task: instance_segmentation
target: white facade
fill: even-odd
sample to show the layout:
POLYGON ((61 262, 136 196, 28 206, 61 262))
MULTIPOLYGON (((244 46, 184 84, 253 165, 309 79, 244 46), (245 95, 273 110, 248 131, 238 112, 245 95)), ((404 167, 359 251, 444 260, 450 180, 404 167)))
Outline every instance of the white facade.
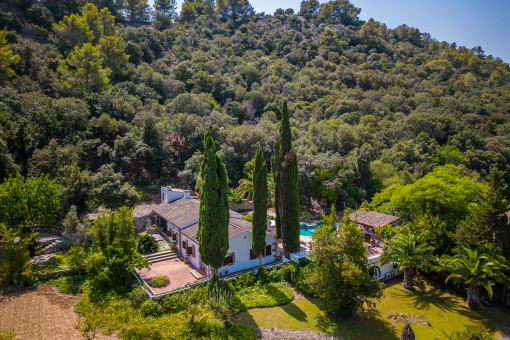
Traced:
POLYGON ((169 203, 186 196, 186 198, 190 198, 190 195, 188 190, 183 191, 181 190, 175 190, 170 186, 162 186, 161 189, 161 203, 169 203))
MULTIPOLYGON (((252 244, 252 232, 245 232, 228 241, 229 243, 229 247, 228 254, 234 254, 234 261, 232 264, 221 267, 218 272, 220 276, 231 274, 231 273, 255 267, 259 265, 259 258, 250 259, 250 252, 252 244)), ((274 234, 266 234, 266 246, 271 246, 271 255, 262 257, 262 261, 263 265, 275 262, 276 251, 274 234)))
POLYGON ((391 263, 383 265, 381 265, 381 260, 380 262, 381 255, 375 255, 377 256, 369 257, 368 260, 368 264, 369 270, 373 270, 374 277, 378 278, 380 280, 388 280, 392 278, 393 278, 396 273, 396 271, 391 263))
POLYGON ((189 262, 199 269, 205 269, 205 267, 202 263, 200 259, 200 256, 198 243, 183 234, 180 235, 182 235, 182 239, 180 241, 180 245, 181 253, 183 256, 188 258, 189 262), (194 254, 188 255, 187 253, 187 249, 181 245, 185 242, 187 246, 187 247, 191 247, 194 252, 194 254))
MULTIPOLYGON (((245 232, 229 240, 229 249, 226 256, 233 255, 233 263, 222 267, 219 269, 218 274, 220 276, 228 275, 235 272, 257 267, 259 264, 259 258, 250 259, 250 253, 252 242, 252 232, 245 232)), ((189 262, 199 269, 206 269, 206 266, 201 262, 200 257, 198 244, 193 240, 182 233, 181 252, 183 256, 188 258, 189 262), (188 255, 187 250, 182 245, 184 241, 188 247, 194 248, 194 254, 188 255)), ((266 234, 266 246, 271 246, 271 255, 262 257, 262 261, 263 265, 275 262, 276 249, 275 246, 275 239, 273 234, 266 234)))

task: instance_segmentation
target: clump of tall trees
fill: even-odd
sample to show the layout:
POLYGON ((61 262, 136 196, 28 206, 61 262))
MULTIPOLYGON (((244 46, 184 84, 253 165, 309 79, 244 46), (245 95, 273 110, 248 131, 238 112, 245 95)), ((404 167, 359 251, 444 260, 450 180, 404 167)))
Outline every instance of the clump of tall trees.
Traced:
POLYGON ((274 154, 272 162, 273 170, 273 175, 275 179, 275 199, 276 219, 277 237, 282 239, 286 255, 289 256, 289 253, 300 250, 299 235, 299 218, 300 214, 299 199, 298 161, 296 152, 292 146, 292 135, 287 104, 286 100, 282 104, 281 115, 282 117, 279 132, 279 139, 274 146, 274 154))

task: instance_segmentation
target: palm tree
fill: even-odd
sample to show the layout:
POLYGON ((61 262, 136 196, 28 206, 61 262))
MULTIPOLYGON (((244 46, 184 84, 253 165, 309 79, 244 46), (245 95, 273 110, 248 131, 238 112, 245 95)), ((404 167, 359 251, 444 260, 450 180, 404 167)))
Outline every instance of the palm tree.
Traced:
POLYGON ((239 185, 235 190, 235 197, 236 201, 240 201, 242 199, 247 198, 245 199, 250 199, 253 197, 254 189, 253 181, 253 177, 252 173, 248 173, 248 178, 246 178, 239 180, 239 185))
POLYGON ((447 283, 450 279, 455 283, 462 281, 468 286, 467 291, 467 299, 468 307, 472 309, 481 309, 481 286, 486 290, 490 299, 492 299, 492 287, 495 282, 504 282, 509 279, 501 272, 508 269, 508 266, 504 264, 505 260, 502 256, 491 256, 481 252, 477 249, 471 249, 464 247, 462 251, 457 251, 455 256, 443 255, 440 260, 441 269, 451 273, 446 279, 447 283))
MULTIPOLYGON (((234 192, 236 201, 239 201, 244 198, 248 199, 252 199, 254 191, 253 178, 253 171, 247 172, 247 178, 239 180, 239 185, 234 192)), ((267 179, 268 193, 268 197, 271 201, 271 205, 273 204, 274 196, 274 188, 275 186, 273 177, 269 173, 267 179)))
POLYGON ((400 336, 400 340, 415 340, 415 335, 412 327, 418 324, 425 324, 432 328, 432 325, 428 321, 423 315, 417 316, 415 315, 411 316, 404 313, 398 313, 396 314, 392 314, 387 318, 395 320, 391 326, 391 330, 393 331, 396 324, 401 323, 405 326, 404 327, 401 332, 400 336))
POLYGON ((396 235, 385 249, 384 253, 381 257, 382 264, 392 263, 396 264, 398 270, 404 270, 403 288, 410 290, 414 288, 413 283, 415 272, 415 268, 428 262, 435 258, 430 253, 433 249, 432 247, 425 244, 416 245, 416 236, 411 233, 402 233, 396 235))

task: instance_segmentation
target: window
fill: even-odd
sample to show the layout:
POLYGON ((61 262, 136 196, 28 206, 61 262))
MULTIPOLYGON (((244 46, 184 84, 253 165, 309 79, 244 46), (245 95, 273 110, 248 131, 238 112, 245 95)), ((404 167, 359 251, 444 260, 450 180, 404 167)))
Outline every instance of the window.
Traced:
MULTIPOLYGON (((271 256, 272 254, 272 249, 271 245, 266 245, 266 247, 264 249, 262 256, 264 257, 271 256)), ((258 256, 255 256, 252 249, 250 249, 250 260, 257 259, 258 259, 258 256)))
POLYGON ((231 253, 227 255, 224 260, 223 263, 224 266, 231 265, 233 265, 235 262, 235 254, 233 253, 231 253))
POLYGON ((379 278, 381 275, 380 269, 376 266, 369 268, 369 273, 370 275, 376 277, 374 278, 379 278))
POLYGON ((194 257, 196 256, 195 247, 195 245, 192 245, 192 251, 191 256, 194 257))
POLYGON ((187 241, 182 241, 182 248, 185 249, 187 248, 187 241))
POLYGON ((192 255, 192 247, 187 247, 186 250, 186 254, 188 255, 192 255))

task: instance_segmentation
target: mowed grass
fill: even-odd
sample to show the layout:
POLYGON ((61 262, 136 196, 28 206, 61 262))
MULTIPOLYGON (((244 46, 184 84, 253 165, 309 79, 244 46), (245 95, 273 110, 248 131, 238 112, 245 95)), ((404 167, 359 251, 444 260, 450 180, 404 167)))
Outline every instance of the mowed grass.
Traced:
POLYGON ((393 339, 398 339, 402 326, 398 325, 392 333, 390 329, 391 322, 386 317, 393 313, 402 312, 421 315, 425 315, 434 328, 430 328, 425 325, 419 325, 415 326, 416 339, 448 339, 452 333, 465 330, 468 326, 485 327, 499 335, 501 331, 510 326, 510 314, 501 308, 487 308, 482 311, 473 311, 468 308, 463 298, 428 286, 411 291, 404 290, 398 280, 385 285, 383 296, 374 308, 352 318, 348 320, 336 320, 326 316, 319 299, 308 298, 300 296, 287 305, 276 307, 251 309, 239 314, 238 321, 243 324, 258 328, 275 328, 285 330, 298 330, 305 329, 351 339, 374 339, 378 340, 393 339))

